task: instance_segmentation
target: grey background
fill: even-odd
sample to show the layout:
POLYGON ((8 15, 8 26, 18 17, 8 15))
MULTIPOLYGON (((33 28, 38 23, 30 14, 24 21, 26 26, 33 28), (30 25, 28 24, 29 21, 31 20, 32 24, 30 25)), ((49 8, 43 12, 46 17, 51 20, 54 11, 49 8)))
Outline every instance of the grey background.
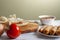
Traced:
POLYGON ((44 15, 48 14, 49 15, 53 15, 57 17, 57 19, 60 19, 59 16, 60 18, 60 0, 0 0, 0 16, 3 16, 1 15, 6 16, 7 16, 11 14, 17 14, 17 17, 20 17, 26 19, 39 19, 38 16, 40 15, 44 15))

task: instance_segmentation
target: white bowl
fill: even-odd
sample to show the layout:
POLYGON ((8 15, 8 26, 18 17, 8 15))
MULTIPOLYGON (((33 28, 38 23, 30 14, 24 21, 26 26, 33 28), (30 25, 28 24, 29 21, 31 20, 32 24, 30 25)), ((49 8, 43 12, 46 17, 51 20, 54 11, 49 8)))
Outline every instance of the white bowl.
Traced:
POLYGON ((55 16, 47 15, 42 15, 40 16, 39 16, 41 24, 44 24, 49 25, 53 23, 56 18, 55 16), (52 17, 50 18, 45 19, 45 17, 52 17), (43 17, 44 19, 42 19, 43 17))

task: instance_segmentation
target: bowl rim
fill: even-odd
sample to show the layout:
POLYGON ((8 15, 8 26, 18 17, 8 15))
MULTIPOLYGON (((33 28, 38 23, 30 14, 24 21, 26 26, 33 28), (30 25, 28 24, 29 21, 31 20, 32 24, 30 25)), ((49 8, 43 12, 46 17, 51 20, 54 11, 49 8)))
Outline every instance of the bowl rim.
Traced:
POLYGON ((38 18, 49 17, 53 17, 53 19, 56 19, 56 17, 52 15, 41 15, 37 17, 40 17, 38 18))

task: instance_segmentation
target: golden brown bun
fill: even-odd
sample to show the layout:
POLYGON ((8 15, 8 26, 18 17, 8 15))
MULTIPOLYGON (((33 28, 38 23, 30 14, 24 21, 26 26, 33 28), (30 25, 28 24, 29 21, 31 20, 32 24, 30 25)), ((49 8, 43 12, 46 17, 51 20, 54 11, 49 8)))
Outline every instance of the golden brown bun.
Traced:
POLYGON ((34 32, 37 30, 38 26, 38 24, 30 22, 31 23, 26 24, 28 25, 22 26, 21 25, 20 29, 22 33, 34 32))

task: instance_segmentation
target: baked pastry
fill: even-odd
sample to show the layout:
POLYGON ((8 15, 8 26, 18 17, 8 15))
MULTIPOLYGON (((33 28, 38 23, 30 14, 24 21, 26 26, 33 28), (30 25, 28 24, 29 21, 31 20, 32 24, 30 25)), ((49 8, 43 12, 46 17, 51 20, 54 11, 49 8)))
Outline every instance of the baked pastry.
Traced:
POLYGON ((49 34, 50 30, 51 30, 52 26, 48 26, 44 28, 43 33, 45 34, 49 34))
POLYGON ((31 22, 26 25, 24 26, 19 26, 22 33, 34 32, 37 30, 38 26, 38 24, 31 22))
POLYGON ((57 27, 56 35, 60 35, 60 26, 57 27))
POLYGON ((43 33, 43 30, 48 26, 44 26, 40 28, 39 32, 43 33))
POLYGON ((0 24, 3 24, 4 26, 4 27, 8 25, 8 19, 4 16, 0 16, 0 24))
POLYGON ((5 16, 0 16, 0 23, 6 23, 8 20, 5 16))
POLYGON ((12 23, 18 23, 19 24, 24 22, 24 20, 20 18, 18 18, 17 19, 16 14, 12 14, 14 15, 10 15, 8 19, 9 23, 10 26, 12 23))
POLYGON ((45 25, 39 29, 39 32, 49 35, 60 35, 60 26, 53 26, 49 25, 45 25))
POLYGON ((57 27, 53 26, 55 27, 52 27, 50 31, 50 35, 55 35, 56 31, 57 31, 57 27))

